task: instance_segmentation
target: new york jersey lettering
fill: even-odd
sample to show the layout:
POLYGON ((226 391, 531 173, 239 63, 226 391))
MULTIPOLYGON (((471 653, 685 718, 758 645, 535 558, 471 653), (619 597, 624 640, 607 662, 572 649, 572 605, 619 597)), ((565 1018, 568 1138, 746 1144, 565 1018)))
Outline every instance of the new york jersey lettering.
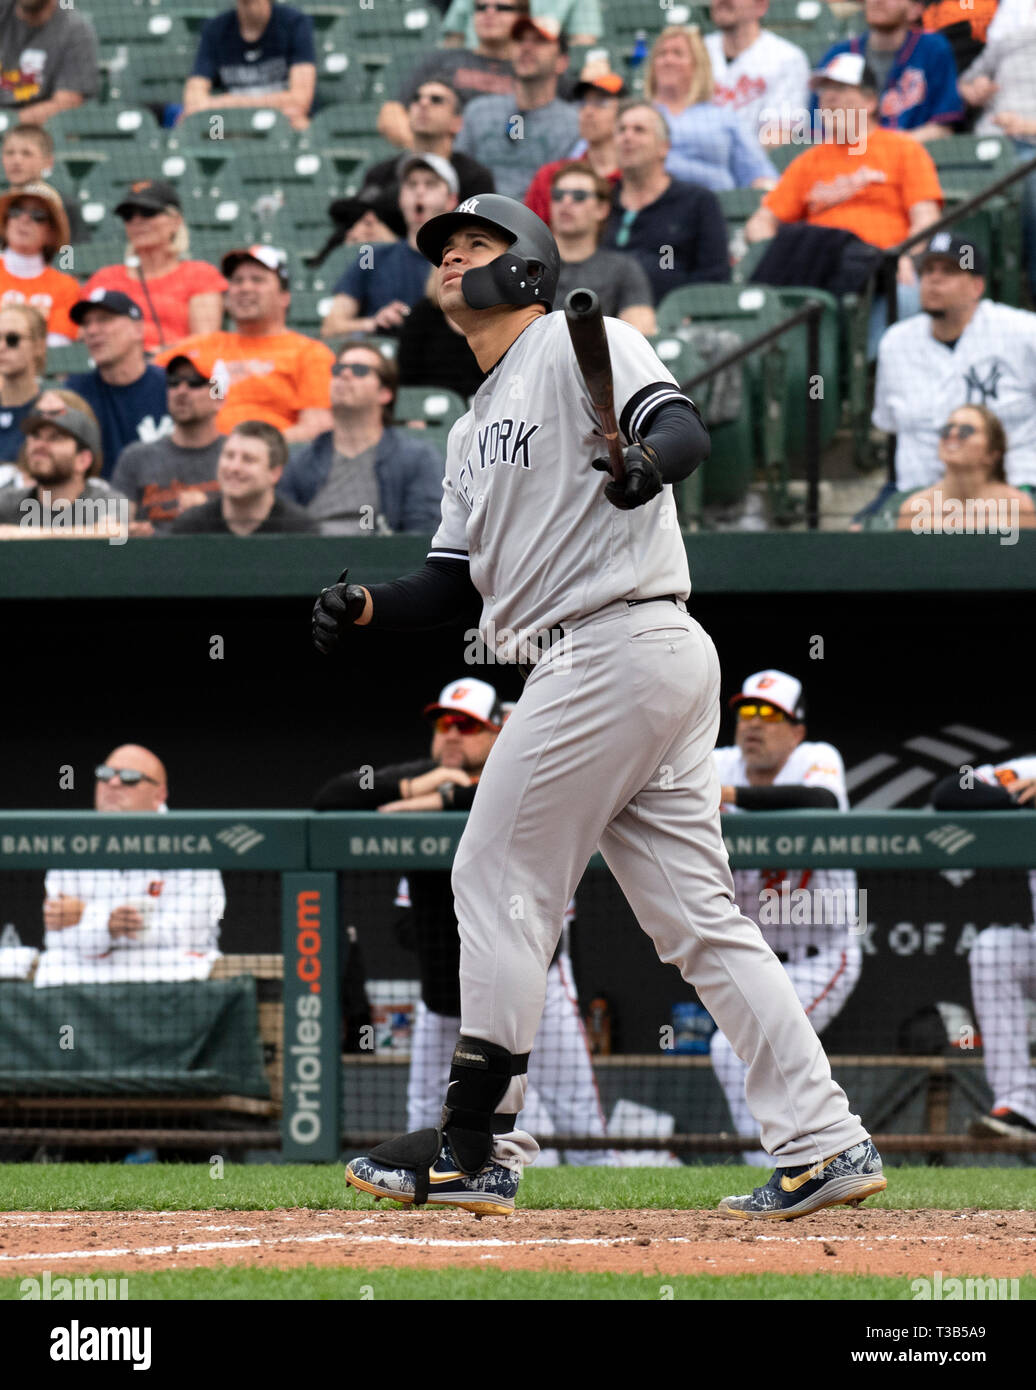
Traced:
POLYGON ((538 423, 528 423, 507 418, 485 425, 478 433, 479 464, 480 470, 493 466, 499 462, 528 469, 532 467, 529 455, 529 441, 540 427, 538 423))

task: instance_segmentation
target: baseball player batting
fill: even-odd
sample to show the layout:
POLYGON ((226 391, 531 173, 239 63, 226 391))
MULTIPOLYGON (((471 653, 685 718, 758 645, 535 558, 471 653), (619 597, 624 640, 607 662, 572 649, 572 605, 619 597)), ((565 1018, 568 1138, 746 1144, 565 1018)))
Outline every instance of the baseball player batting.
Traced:
POLYGON ((449 437, 440 524, 423 568, 394 582, 363 587, 341 580, 321 593, 314 608, 313 642, 326 653, 355 627, 404 628, 441 625, 480 595, 482 639, 499 655, 514 654, 531 667, 521 698, 489 755, 451 875, 460 935, 461 1036, 453 1058, 441 1125, 393 1139, 347 1165, 347 1181, 365 1192, 406 1203, 454 1205, 481 1215, 512 1211, 523 1165, 534 1161, 539 1146, 516 1122, 525 1091, 528 1058, 542 1009, 547 968, 562 930, 563 911, 598 847, 662 960, 678 967, 747 1066, 746 1099, 777 1169, 765 1187, 721 1201, 720 1211, 739 1218, 786 1219, 871 1196, 886 1187, 878 1154, 840 1087, 787 976, 755 924, 738 912, 719 822, 720 784, 711 757, 719 724, 720 670, 713 643, 685 608, 691 582, 672 489, 708 456, 709 439, 699 414, 639 332, 618 320, 605 319, 623 464, 622 479, 600 486, 605 436, 579 366, 564 314, 550 314, 560 265, 557 246, 545 224, 523 205, 500 195, 481 195, 424 224, 417 245, 434 267, 441 307, 466 338, 487 377, 449 437))

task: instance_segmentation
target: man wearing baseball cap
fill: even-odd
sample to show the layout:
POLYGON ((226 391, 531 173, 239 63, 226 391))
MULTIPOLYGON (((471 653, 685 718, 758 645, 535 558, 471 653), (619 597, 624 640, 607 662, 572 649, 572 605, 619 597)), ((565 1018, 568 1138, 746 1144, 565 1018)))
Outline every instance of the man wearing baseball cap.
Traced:
POLYGON ((31 486, 0 488, 0 526, 19 526, 29 531, 47 523, 39 518, 56 519, 78 499, 101 502, 122 496, 118 490, 97 478, 101 450, 100 433, 94 416, 72 405, 55 389, 41 393, 32 412, 20 425, 25 438, 24 467, 34 481, 31 486))
MULTIPOLYGON (((496 190, 491 170, 478 160, 454 150, 454 144, 463 120, 463 102, 460 94, 447 81, 428 78, 417 85, 405 109, 405 119, 409 138, 402 142, 406 150, 416 153, 436 154, 448 160, 454 167, 458 180, 457 201, 496 190)), ((368 167, 363 178, 364 188, 375 187, 398 194, 398 178, 397 167, 399 156, 395 155, 368 167)), ((435 50, 442 57, 442 50, 435 50)))
POLYGON ((493 172, 497 193, 522 200, 534 175, 543 164, 568 156, 580 135, 577 108, 558 98, 558 83, 568 64, 566 37, 556 19, 519 15, 512 28, 512 62, 515 74, 514 96, 495 95, 476 98, 467 105, 455 149, 483 160, 493 172))
MULTIPOLYGON (((829 742, 806 742, 805 707, 802 684, 796 677, 775 668, 750 674, 729 702, 736 718, 735 745, 715 748, 712 757, 721 785, 721 808, 725 813, 800 809, 848 811, 849 807, 842 757, 829 742)), ((815 1030, 820 1033, 843 1008, 858 980, 863 963, 858 934, 850 934, 847 927, 858 925, 855 873, 851 870, 822 868, 813 870, 741 869, 733 871, 735 899, 742 912, 757 923, 788 974, 815 1030)), ((736 1134, 752 1138, 758 1133, 745 1099, 745 1068, 724 1035, 717 1031, 710 1042, 713 1066, 726 1096, 736 1134)), ((767 1166, 771 1159, 755 1147, 742 1156, 745 1162, 767 1166)))
POLYGON ((333 337, 353 333, 395 333, 402 327, 411 309, 423 298, 428 280, 428 263, 417 247, 417 234, 427 221, 456 207, 459 182, 452 162, 439 154, 411 152, 400 156, 396 168, 399 186, 398 205, 406 227, 406 239, 373 249, 370 256, 357 259, 335 284, 332 306, 322 325, 322 336, 333 337))
POLYGON ((122 262, 100 268, 87 282, 83 292, 87 297, 96 289, 116 290, 136 301, 143 314, 145 348, 149 353, 174 345, 192 333, 215 331, 222 323, 225 280, 215 267, 204 261, 187 259, 188 233, 177 188, 161 180, 142 179, 134 182, 113 211, 122 220, 136 265, 131 268, 122 262))
POLYGON ((155 359, 159 364, 168 365, 177 354, 186 354, 206 377, 211 378, 224 403, 216 419, 217 429, 226 435, 242 420, 262 420, 278 429, 289 443, 308 440, 331 428, 329 397, 332 354, 327 346, 286 327, 291 295, 286 253, 263 243, 228 251, 220 267, 228 282, 226 309, 233 322, 233 330, 192 336, 155 359))
POLYGON ((938 431, 954 410, 963 405, 985 405, 994 410, 1006 429, 1008 446, 1003 465, 1007 482, 1016 487, 1036 485, 1036 314, 985 299, 985 256, 972 239, 944 230, 934 235, 920 257, 920 314, 898 321, 880 339, 872 421, 877 428, 896 435, 895 486, 887 485, 860 517, 879 507, 893 491, 932 486, 944 473, 938 454, 938 431))
POLYGON ((615 128, 620 101, 627 95, 627 88, 619 75, 605 68, 586 71, 575 87, 574 96, 579 103, 578 120, 580 137, 567 157, 550 161, 537 170, 524 195, 524 203, 550 226, 551 219, 551 182, 556 172, 572 159, 584 160, 597 175, 617 185, 620 179, 615 148, 615 128))
POLYGON ((132 443, 124 449, 111 476, 113 484, 131 500, 131 535, 142 536, 168 532, 173 522, 186 510, 201 505, 218 490, 217 467, 223 442, 215 421, 223 403, 203 367, 189 354, 177 353, 166 366, 167 411, 173 423, 172 432, 153 441, 132 443))
POLYGON ((119 290, 96 289, 73 306, 69 316, 80 329, 81 337, 95 364, 93 370, 68 376, 66 385, 87 399, 101 426, 104 454, 104 476, 109 478, 124 447, 138 440, 152 440, 172 428, 166 409, 166 383, 164 370, 147 363, 144 348, 143 315, 138 303, 119 290))

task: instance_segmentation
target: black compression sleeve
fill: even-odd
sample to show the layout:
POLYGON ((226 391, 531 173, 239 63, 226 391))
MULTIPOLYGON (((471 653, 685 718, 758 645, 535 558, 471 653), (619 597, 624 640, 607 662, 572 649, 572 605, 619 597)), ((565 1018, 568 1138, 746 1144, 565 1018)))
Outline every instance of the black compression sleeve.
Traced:
POLYGON ((711 443, 708 431, 696 407, 689 399, 675 400, 669 399, 657 408, 651 416, 647 429, 640 432, 640 440, 650 446, 658 457, 664 483, 674 483, 686 479, 710 455, 711 443))
POLYGON ((961 788, 958 774, 951 774, 937 783, 931 794, 931 805, 935 810, 960 811, 989 809, 994 810, 1006 810, 1021 809, 1010 795, 1006 788, 999 784, 994 786, 979 782, 968 788, 961 788))
POLYGON ((314 811, 343 810, 376 810, 378 806, 400 798, 400 781, 404 778, 412 778, 430 770, 435 764, 430 758, 417 761, 384 767, 376 770, 358 768, 332 778, 319 789, 314 798, 314 811))
POLYGON ((837 796, 829 789, 790 785, 756 787, 739 785, 736 789, 736 805, 740 808, 751 811, 805 809, 825 810, 838 808, 837 796))
POLYGON ((468 563, 461 560, 429 559, 420 570, 396 580, 368 586, 373 604, 371 626, 392 629, 416 629, 442 626, 469 616, 475 624, 481 614, 482 600, 471 581, 468 563))

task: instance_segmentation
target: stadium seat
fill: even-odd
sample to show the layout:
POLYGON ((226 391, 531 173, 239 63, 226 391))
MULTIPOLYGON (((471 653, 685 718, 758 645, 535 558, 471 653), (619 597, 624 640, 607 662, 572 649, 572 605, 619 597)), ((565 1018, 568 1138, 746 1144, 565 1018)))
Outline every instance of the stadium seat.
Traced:
MULTIPOLYGON (((122 263, 126 248, 126 241, 123 236, 109 235, 100 235, 84 245, 71 248, 71 265, 65 267, 67 273, 73 274, 81 283, 86 281, 98 270, 106 266, 122 263)), ((109 224, 105 224, 105 231, 112 233, 116 229, 109 224)))
POLYGON ((800 144, 787 143, 782 145, 767 148, 766 153, 780 175, 783 174, 792 161, 802 153, 807 146, 800 144))
POLYGON ((132 145, 136 148, 158 149, 161 142, 161 134, 154 116, 147 107, 118 104, 103 104, 87 103, 80 107, 61 112, 49 119, 47 126, 57 148, 71 149, 72 144, 106 146, 114 144, 132 145))
POLYGON ((293 288, 291 300, 287 316, 288 327, 295 331, 319 338, 322 323, 330 309, 333 296, 328 292, 293 288))
POLYGON ((170 133, 167 142, 169 148, 189 148, 194 153, 200 148, 260 141, 265 143, 269 149, 288 149, 294 145, 294 132, 286 117, 278 109, 266 107, 244 108, 199 111, 185 116, 170 133))
MULTIPOLYGON (((711 448, 710 459, 675 489, 680 527, 692 527, 701 520, 703 505, 733 505, 743 500, 754 478, 756 455, 750 411, 745 407, 734 421, 710 426, 711 448)), ((661 334, 652 341, 653 349, 682 387, 707 366, 705 360, 693 346, 672 334, 661 334)), ((711 380, 688 392, 708 422, 711 380)), ((747 374, 741 365, 742 391, 748 391, 747 374)))
POLYGON ((363 101, 369 94, 370 76, 369 71, 358 57, 352 57, 348 51, 335 48, 328 51, 318 51, 316 97, 318 110, 328 105, 363 101))
POLYGON ((315 114, 308 131, 303 133, 305 146, 322 150, 329 145, 352 143, 358 140, 378 139, 377 126, 379 103, 372 99, 336 103, 322 108, 315 114))
POLYGON ((115 6, 100 6, 93 0, 89 7, 89 16, 97 35, 99 48, 103 56, 107 50, 120 49, 125 53, 132 52, 136 55, 151 48, 161 48, 167 52, 174 48, 186 48, 190 46, 189 31, 183 18, 167 10, 123 2, 115 6))
MULTIPOLYGON (((341 277, 357 258, 361 250, 361 244, 344 244, 334 250, 320 266, 311 269, 309 273, 309 282, 312 289, 330 293, 341 277)), ((300 236, 300 241, 316 241, 316 227, 300 236)), ((326 235, 330 234, 331 224, 328 220, 326 235)))
POLYGON ((132 54, 123 64, 109 72, 109 94, 112 99, 152 109, 159 120, 166 106, 181 104, 186 74, 189 72, 192 59, 189 51, 183 48, 155 52, 150 49, 132 54))
POLYGON ((47 379, 55 380, 71 374, 90 370, 93 364, 85 345, 79 341, 66 345, 47 347, 47 353, 45 374, 47 379))
POLYGON ((467 404, 462 397, 451 391, 436 387, 409 386, 399 388, 395 404, 394 415, 396 421, 411 423, 419 421, 423 423, 429 438, 435 433, 441 433, 445 447, 445 439, 452 427, 468 410, 467 404))
POLYGON ((97 214, 86 210, 88 205, 98 203, 107 213, 120 202, 135 182, 159 178, 176 186, 186 206, 190 198, 203 191, 200 172, 192 160, 177 152, 128 151, 117 158, 107 158, 93 165, 78 181, 78 192, 85 220, 90 224, 99 220, 97 214))
POLYGON ((398 39, 410 39, 420 42, 427 50, 437 47, 440 28, 440 11, 431 3, 413 2, 409 0, 377 0, 369 5, 353 5, 348 9, 346 24, 353 43, 361 48, 371 40, 398 39))
POLYGON ((893 493, 875 512, 864 518, 861 524, 864 531, 893 531, 897 529, 898 515, 903 502, 914 493, 924 489, 909 489, 893 493))

